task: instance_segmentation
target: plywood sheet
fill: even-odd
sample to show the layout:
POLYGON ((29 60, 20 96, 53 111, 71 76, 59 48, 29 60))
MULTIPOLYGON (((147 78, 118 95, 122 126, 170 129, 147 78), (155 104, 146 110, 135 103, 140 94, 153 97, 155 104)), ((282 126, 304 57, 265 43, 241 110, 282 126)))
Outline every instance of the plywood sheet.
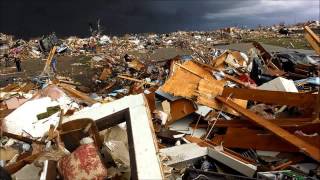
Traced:
MULTIPOLYGON (((216 101, 215 98, 217 96, 222 94, 224 87, 224 83, 223 81, 213 80, 209 80, 202 79, 199 83, 198 90, 197 103, 200 104, 208 106, 217 110, 221 110, 222 106, 222 104, 216 101)), ((247 100, 233 99, 235 103, 244 108, 246 108, 247 104, 247 100)), ((228 107, 224 107, 223 110, 225 112, 238 116, 239 114, 235 111, 232 109, 228 107)))
MULTIPOLYGON (((175 96, 181 96, 190 99, 195 99, 199 105, 200 104, 208 106, 217 110, 221 110, 221 104, 215 100, 215 97, 222 94, 224 88, 225 80, 215 80, 211 74, 211 72, 206 70, 206 69, 192 61, 188 61, 181 65, 183 66, 178 68, 175 72, 166 82, 162 87, 161 90, 167 93, 173 94, 175 96)), ((242 107, 246 108, 247 102, 246 100, 242 100, 236 99, 235 102, 242 107)), ((224 107, 223 111, 238 116, 236 115, 240 115, 235 111, 227 107, 224 107)))
POLYGON ((216 59, 213 60, 214 64, 212 65, 216 68, 223 67, 223 64, 226 58, 227 58, 228 52, 226 52, 224 53, 216 58, 216 59))
POLYGON ((203 78, 208 79, 213 79, 213 78, 209 72, 205 70, 199 65, 191 61, 188 61, 181 65, 191 71, 186 70, 180 67, 178 68, 176 67, 175 73, 171 76, 161 88, 161 90, 167 93, 173 94, 175 96, 180 96, 188 98, 192 98, 194 97, 194 93, 197 89, 199 81, 203 78), (196 74, 190 72, 190 71, 195 72, 196 74))

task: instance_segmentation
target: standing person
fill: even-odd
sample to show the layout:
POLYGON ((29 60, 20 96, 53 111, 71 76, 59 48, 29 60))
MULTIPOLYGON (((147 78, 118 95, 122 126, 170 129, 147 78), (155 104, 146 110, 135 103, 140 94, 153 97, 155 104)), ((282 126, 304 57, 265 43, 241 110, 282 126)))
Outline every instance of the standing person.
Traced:
POLYGON ((56 73, 57 71, 56 67, 57 63, 56 55, 55 55, 52 60, 50 65, 53 72, 56 73))
POLYGON ((10 59, 8 55, 9 54, 4 54, 5 66, 5 67, 9 67, 9 63, 10 59))
POLYGON ((21 61, 19 57, 17 55, 14 60, 14 61, 16 65, 17 72, 21 72, 22 68, 21 70, 21 61))

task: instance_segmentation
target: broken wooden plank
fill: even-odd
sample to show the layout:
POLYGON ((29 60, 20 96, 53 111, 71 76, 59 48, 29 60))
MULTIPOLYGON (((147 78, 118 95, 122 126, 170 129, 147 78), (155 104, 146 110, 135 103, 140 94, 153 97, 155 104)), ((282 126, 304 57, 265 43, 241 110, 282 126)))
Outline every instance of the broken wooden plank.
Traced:
POLYGON ((62 84, 61 83, 75 86, 80 86, 81 84, 77 82, 62 80, 58 80, 58 83, 62 84))
MULTIPOLYGON (((258 150, 270 151, 291 152, 299 152, 299 148, 298 148, 282 139, 281 139, 268 131, 251 129, 245 128, 228 128, 227 132, 223 138, 223 144, 225 147, 232 148, 253 149, 258 150)), ((296 135, 300 138, 305 141, 318 147, 320 147, 320 136, 308 137, 304 136, 300 136, 296 135)))
MULTIPOLYGON (((219 110, 229 113, 236 116, 240 116, 237 112, 232 109, 228 107, 223 108, 222 104, 215 100, 214 98, 219 95, 222 94, 224 87, 224 83, 223 81, 213 80, 207 80, 203 79, 199 81, 199 83, 197 93, 197 103, 200 104, 219 110)), ((247 102, 246 100, 234 99, 235 102, 239 105, 243 107, 247 107, 247 102)))
POLYGON ((51 49, 47 59, 46 62, 45 66, 41 74, 41 76, 46 75, 50 74, 49 73, 49 69, 50 69, 51 62, 53 58, 57 48, 57 46, 53 46, 52 49, 51 49))
MULTIPOLYGON (((192 61, 188 61, 181 65, 177 67, 179 67, 172 76, 166 82, 160 89, 166 93, 174 94, 172 95, 176 96, 180 96, 184 97, 188 99, 192 99, 197 98, 197 103, 219 110, 221 111, 222 105, 214 99, 214 97, 221 94, 223 90, 224 84, 223 80, 219 81, 214 79, 210 72, 198 64, 192 61)), ((222 109, 222 111, 227 112, 236 116, 239 115, 237 112, 227 107, 222 109)), ((245 108, 247 104, 247 100, 236 100, 236 104, 237 103, 245 108)))
POLYGON ((141 80, 126 76, 122 75, 118 75, 119 78, 125 79, 133 81, 142 83, 151 85, 152 86, 158 85, 156 83, 146 82, 145 80, 141 80))
MULTIPOLYGON (((269 119, 267 120, 285 129, 290 132, 294 132, 298 130, 300 130, 305 133, 311 134, 316 133, 320 133, 320 123, 315 123, 308 121, 301 121, 289 120, 273 119, 269 119)), ((259 128, 259 126, 255 123, 251 122, 247 120, 241 120, 237 119, 239 120, 217 120, 214 125, 214 127, 233 128, 259 128)), ((203 127, 207 127, 208 125, 207 124, 203 127)), ((194 127, 194 124, 190 125, 194 127)))
POLYGON ((156 111, 156 102, 155 93, 154 89, 147 89, 149 90, 145 90, 144 93, 145 96, 148 102, 148 105, 150 109, 150 113, 151 112, 153 113, 155 109, 156 111))
POLYGON ((247 83, 243 82, 240 80, 230 75, 226 74, 224 74, 224 76, 225 78, 234 82, 242 86, 243 87, 245 87, 248 88, 246 87, 250 88, 250 87, 247 83))
MULTIPOLYGON (((313 118, 292 118, 288 119, 284 118, 278 118, 276 119, 268 119, 268 121, 270 121, 279 126, 289 131, 290 132, 294 132, 298 130, 300 130, 305 133, 309 134, 318 133, 320 134, 320 123, 318 122, 312 122, 313 118)), ((247 120, 243 119, 232 119, 234 120, 217 119, 219 120, 209 123, 209 125, 214 124, 214 127, 221 128, 229 128, 227 127, 234 128, 251 128, 256 129, 260 127, 257 124, 247 120)), ((205 120, 205 124, 202 123, 197 125, 200 128, 208 128, 208 124, 205 120)), ((190 124, 190 127, 195 128, 196 124, 194 122, 190 124)))
POLYGON ((18 91, 20 91, 26 93, 33 89, 34 89, 38 86, 32 83, 27 83, 27 84, 17 90, 18 91))
POLYGON ((266 65, 267 63, 268 65, 268 61, 269 63, 272 57, 270 53, 258 42, 254 41, 253 44, 254 47, 260 52, 261 56, 263 59, 266 65))
POLYGON ((255 89, 235 88, 227 88, 227 87, 223 89, 222 96, 224 97, 228 97, 232 95, 231 97, 239 99, 250 100, 256 101, 264 103, 282 105, 287 105, 303 107, 315 107, 316 103, 317 94, 295 93, 287 92, 275 91, 259 90, 255 89))
POLYGON ((104 81, 105 80, 110 77, 110 76, 112 73, 112 72, 111 68, 104 68, 99 78, 99 79, 104 81))
POLYGON ((305 37, 311 46, 319 56, 320 54, 320 46, 319 48, 320 44, 319 46, 320 42, 320 40, 319 36, 318 36, 307 26, 304 27, 305 33, 305 37))
POLYGON ((0 148, 0 160, 9 161, 13 158, 19 154, 19 153, 18 149, 16 149, 11 147, 8 147, 4 148, 0 148))
POLYGON ((3 92, 10 92, 13 91, 11 92, 15 91, 15 90, 20 88, 19 84, 8 84, 8 85, 0 90, 3 92))
POLYGON ((71 87, 65 84, 59 84, 60 88, 61 86, 62 88, 73 96, 82 100, 90 104, 91 105, 96 103, 97 101, 94 100, 87 95, 79 91, 78 91, 71 87))
POLYGON ((176 63, 174 65, 178 66, 187 71, 201 78, 203 77, 199 74, 196 74, 198 73, 194 71, 190 69, 189 69, 186 67, 180 64, 176 63))
POLYGON ((223 62, 224 64, 226 57, 227 59, 228 53, 229 52, 225 52, 212 61, 213 63, 212 62, 213 67, 217 68, 218 69, 223 69, 224 65, 223 67, 223 62))
POLYGON ((305 159, 305 157, 300 155, 301 156, 296 156, 288 159, 288 161, 277 166, 271 166, 271 170, 274 171, 284 170, 285 169, 289 167, 290 165, 299 163, 300 161, 304 161, 305 159))
POLYGON ((183 64, 183 66, 188 69, 190 69, 195 73, 190 73, 190 71, 180 68, 176 68, 174 73, 165 83, 161 88, 162 92, 169 93, 175 96, 181 96, 186 98, 191 99, 195 96, 194 93, 197 90, 199 81, 204 77, 202 76, 206 76, 211 77, 210 73, 204 70, 198 65, 192 61, 188 61, 183 64))
POLYGON ((223 97, 217 96, 219 97, 216 97, 217 100, 232 108, 245 117, 261 126, 274 133, 274 134, 300 149, 301 151, 314 159, 318 161, 320 161, 320 149, 304 141, 280 127, 260 116, 236 104, 231 100, 229 100, 223 97))
POLYGON ((22 141, 29 144, 35 143, 40 144, 46 144, 43 142, 35 140, 22 136, 21 136, 7 132, 3 131, 0 128, 0 132, 1 136, 6 136, 10 138, 12 138, 17 140, 22 141))
POLYGON ((162 105, 164 112, 168 114, 169 116, 168 121, 167 119, 166 125, 169 125, 186 116, 196 111, 196 108, 193 102, 187 99, 182 98, 174 101, 164 101, 163 100, 162 105))
POLYGON ((13 174, 18 171, 22 168, 27 164, 30 164, 31 163, 36 159, 43 153, 41 152, 39 153, 33 154, 29 156, 28 156, 25 158, 14 163, 8 165, 3 168, 8 172, 8 173, 12 175, 13 174))

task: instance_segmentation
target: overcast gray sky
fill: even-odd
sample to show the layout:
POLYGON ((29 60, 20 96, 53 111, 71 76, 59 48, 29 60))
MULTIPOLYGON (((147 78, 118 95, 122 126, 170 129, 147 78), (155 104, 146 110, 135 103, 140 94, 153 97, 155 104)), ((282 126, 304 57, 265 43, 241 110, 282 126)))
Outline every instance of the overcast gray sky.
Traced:
POLYGON ((10 33, 20 37, 30 37, 39 36, 54 31, 60 36, 68 36, 73 35, 86 36, 89 34, 88 29, 88 23, 93 22, 100 18, 107 34, 116 34, 146 32, 169 32, 179 30, 208 30, 230 26, 241 26, 254 27, 258 25, 271 25, 281 22, 292 23, 319 19, 319 0, 34 0, 30 1, 26 0, 0 0, 0 32, 10 33))

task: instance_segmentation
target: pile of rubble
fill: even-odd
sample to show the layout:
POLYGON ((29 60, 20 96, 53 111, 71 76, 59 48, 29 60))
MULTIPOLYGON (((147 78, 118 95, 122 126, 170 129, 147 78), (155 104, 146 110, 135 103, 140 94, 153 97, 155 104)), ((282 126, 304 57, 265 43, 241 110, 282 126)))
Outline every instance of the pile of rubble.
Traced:
MULTIPOLYGON (((19 80, 0 89, 1 150, 1 179, 186 179, 316 179, 320 177, 320 137, 319 54, 319 37, 306 27, 306 38, 317 54, 311 55, 294 52, 269 53, 259 42, 254 42, 248 53, 230 49, 218 49, 213 46, 231 40, 220 32, 177 32, 166 35, 135 36, 122 38, 103 36, 92 37, 87 39, 69 38, 60 42, 52 35, 39 41, 21 42, 12 53, 13 44, 6 46, 10 54, 21 55, 27 52, 33 56, 48 57, 43 72, 39 75, 28 80, 19 80), (100 68, 92 79, 92 87, 88 87, 49 70, 55 51, 66 56, 89 55, 91 66, 100 68), (159 59, 151 55, 156 51, 155 47, 161 48, 179 47, 188 54, 169 58, 165 56, 159 59), (132 53, 132 51, 142 51, 148 55, 143 56, 132 53), (31 43, 38 43, 40 49, 32 48, 31 43)), ((12 42, 12 38, 2 35, 3 41, 12 42)))

